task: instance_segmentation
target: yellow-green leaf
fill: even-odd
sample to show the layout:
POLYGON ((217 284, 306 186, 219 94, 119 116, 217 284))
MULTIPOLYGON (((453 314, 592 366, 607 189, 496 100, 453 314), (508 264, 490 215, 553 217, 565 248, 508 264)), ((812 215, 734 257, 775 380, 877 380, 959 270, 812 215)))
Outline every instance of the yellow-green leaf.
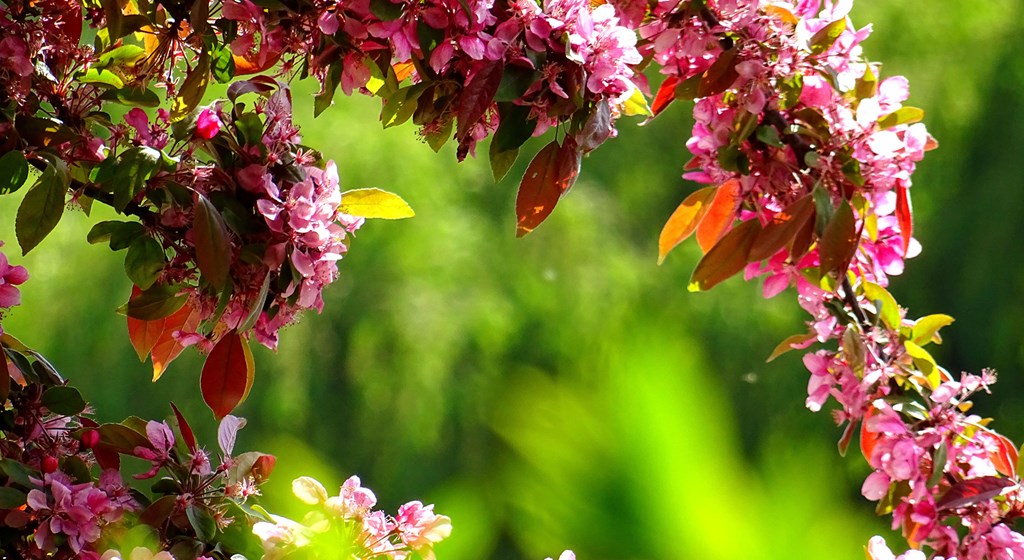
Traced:
POLYGON ((911 339, 913 343, 924 346, 930 342, 941 343, 941 338, 938 333, 940 329, 952 323, 955 319, 949 315, 941 314, 933 314, 921 318, 917 320, 912 329, 911 339))
POLYGON ((941 383, 941 376, 940 371, 935 360, 928 351, 916 344, 910 341, 905 341, 904 346, 908 355, 912 357, 915 366, 926 378, 931 389, 936 389, 941 383))
POLYGON ((648 103, 644 95, 639 89, 634 87, 632 95, 622 104, 622 112, 627 116, 651 116, 652 112, 648 103))
POLYGON ((414 217, 415 213, 405 200, 396 194, 376 188, 365 188, 347 191, 343 193, 340 208, 341 212, 362 218, 401 219, 414 217))
POLYGON ((898 304, 892 295, 884 288, 879 285, 865 281, 863 284, 864 295, 871 301, 881 308, 876 310, 885 324, 892 329, 897 329, 900 325, 900 314, 898 304))

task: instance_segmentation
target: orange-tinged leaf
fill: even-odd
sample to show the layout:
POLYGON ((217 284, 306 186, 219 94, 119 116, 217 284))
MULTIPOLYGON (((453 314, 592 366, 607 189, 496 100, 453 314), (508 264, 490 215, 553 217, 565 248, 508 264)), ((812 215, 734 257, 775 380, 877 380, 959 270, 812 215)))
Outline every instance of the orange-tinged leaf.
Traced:
POLYGON ((256 52, 249 52, 242 56, 232 55, 235 66, 235 76, 258 73, 268 69, 276 64, 280 58, 283 51, 279 50, 273 51, 264 56, 262 51, 256 52))
POLYGON ((180 355, 184 348, 174 337, 173 333, 179 330, 191 332, 197 328, 200 321, 200 314, 194 313, 190 307, 186 305, 170 316, 163 320, 163 330, 151 349, 151 354, 153 369, 152 381, 156 381, 163 375, 170 363, 180 355))
POLYGON ((412 75, 415 70, 415 65, 411 62, 395 63, 392 67, 395 73, 397 82, 401 83, 412 75))
POLYGON ((736 217, 736 211, 740 202, 739 197, 740 185, 738 180, 732 179, 719 186, 714 198, 704 216, 697 227, 696 232, 697 241, 702 250, 706 253, 719 241, 736 217))
POLYGON ((769 4, 763 8, 766 13, 775 17, 788 24, 795 25, 799 24, 799 20, 789 7, 782 4, 769 4))
MULTIPOLYGON (((163 331, 163 320, 160 319, 151 321, 140 320, 127 316, 127 323, 129 339, 141 361, 145 361, 159 337, 163 331)), ((138 297, 143 291, 137 286, 133 285, 132 290, 131 299, 138 297)))
POLYGON ((821 270, 823 276, 835 271, 843 275, 858 247, 858 235, 855 218, 852 209, 847 201, 842 200, 834 215, 825 228, 818 245, 821 270))
POLYGON ((896 214, 901 233, 903 254, 906 256, 912 236, 913 228, 912 205, 908 187, 902 186, 897 186, 896 191, 897 195, 896 214))
POLYGON ((1008 477, 1015 478, 1017 474, 1016 469, 1019 458, 1016 446, 1006 437, 994 431, 984 427, 979 427, 980 431, 985 433, 996 441, 998 449, 989 454, 989 458, 998 472, 1008 477))
POLYGON ((749 251, 761 229, 758 221, 753 219, 739 225, 724 236, 700 261, 692 274, 688 291, 701 291, 709 289, 732 276, 743 269, 747 262, 749 251))
POLYGON ((781 249, 792 241, 814 214, 814 205, 811 195, 807 194, 792 203, 784 210, 776 214, 769 223, 765 225, 752 246, 749 257, 751 262, 758 261, 771 257, 781 249))
POLYGON ((659 88, 651 105, 652 116, 656 116, 666 109, 668 105, 672 103, 675 99, 675 93, 676 87, 680 81, 677 76, 668 76, 663 82, 659 88))
POLYGON ((254 370, 251 353, 246 342, 236 331, 232 330, 225 334, 212 350, 205 361, 201 375, 201 390, 203 398, 219 421, 242 402, 251 387, 254 370))
POLYGON ((809 332, 791 335, 778 344, 766 361, 770 362, 782 355, 794 349, 802 347, 815 339, 817 335, 813 330, 809 332))
POLYGON ((529 233, 548 217, 562 195, 569 190, 578 175, 580 167, 580 154, 572 137, 566 137, 560 147, 556 141, 552 141, 539 152, 530 163, 521 183, 516 200, 517 228, 517 237, 521 237, 529 233))
POLYGON ((659 237, 659 255, 658 264, 660 265, 671 250, 691 235, 705 214, 717 191, 716 187, 705 187, 691 194, 677 207, 664 226, 659 237))

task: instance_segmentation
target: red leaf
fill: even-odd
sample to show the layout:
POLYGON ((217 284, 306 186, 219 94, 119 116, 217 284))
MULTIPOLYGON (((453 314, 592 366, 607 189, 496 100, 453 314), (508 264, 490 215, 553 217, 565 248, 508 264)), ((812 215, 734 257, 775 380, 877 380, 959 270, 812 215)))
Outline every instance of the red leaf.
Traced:
POLYGON ((747 264, 747 260, 750 249, 760 230, 760 224, 756 219, 752 219, 739 225, 724 236, 700 261, 692 274, 688 290, 693 291, 700 291, 707 290, 737 273, 747 264))
POLYGON ((998 445, 998 451, 989 454, 990 459, 998 472, 1012 478, 1016 477, 1016 469, 1019 457, 1017 449, 1011 440, 1000 434, 987 428, 981 427, 981 431, 994 439, 998 445))
POLYGON ((185 418, 172 401, 170 405, 173 410, 177 420, 179 429, 189 451, 194 453, 196 449, 196 442, 194 434, 190 426, 185 418))
POLYGON ((262 454, 254 463, 251 470, 251 474, 259 483, 267 480, 271 474, 276 464, 276 458, 274 455, 262 454))
POLYGON ((218 420, 224 417, 243 401, 251 386, 254 373, 253 359, 247 343, 236 331, 232 330, 223 336, 210 353, 205 362, 201 375, 201 391, 205 402, 211 409, 218 420))
POLYGON ((658 264, 662 263, 669 252, 693 233, 707 211, 717 191, 715 187, 705 187, 691 194, 682 202, 668 219, 659 236, 659 255, 658 264))
POLYGON ((580 167, 580 154, 572 137, 566 137, 560 147, 555 140, 543 148, 531 162, 521 183, 516 200, 517 226, 517 237, 521 237, 529 233, 548 217, 563 194, 569 190, 578 175, 580 167))
POLYGON ((913 221, 911 200, 908 188, 903 186, 897 186, 896 190, 897 196, 896 213, 901 233, 903 243, 902 245, 904 258, 905 257, 912 237, 913 229, 913 221))
MULTIPOLYGON (((163 331, 162 320, 146 321, 127 316, 127 323, 129 338, 140 360, 144 361, 151 351, 158 338, 163 331)), ((142 291, 138 286, 133 285, 130 299, 134 299, 140 295, 142 291)))
MULTIPOLYGON (((192 331, 198 326, 199 318, 187 304, 166 318, 147 321, 127 317, 129 337, 141 361, 152 353, 153 373, 153 381, 157 380, 162 376, 168 365, 185 349, 173 336, 174 332, 181 330, 192 331)), ((137 293, 137 288, 133 288, 133 298, 137 293)))
POLYGON ((7 400, 10 389, 11 375, 8 366, 6 352, 4 351, 2 346, 0 346, 0 408, 3 408, 7 400))
POLYGON ((949 489, 936 503, 936 509, 941 510, 954 509, 968 506, 988 500, 998 495, 1006 488, 1016 484, 1010 479, 992 476, 983 476, 961 481, 949 489))
POLYGON ((675 93, 676 87, 680 81, 679 77, 670 75, 664 80, 656 94, 651 106, 652 115, 656 116, 666 109, 668 105, 675 100, 675 93))
POLYGON ((719 57, 703 75, 697 89, 696 97, 707 97, 721 93, 730 87, 739 76, 736 70, 737 56, 740 50, 735 47, 720 54, 719 57))
POLYGON ((776 214, 757 237, 748 257, 751 262, 758 261, 771 257, 794 239, 814 213, 814 207, 811 195, 807 194, 789 205, 785 210, 776 214))
POLYGON ((467 136, 473 126, 477 124, 491 106, 503 76, 504 70, 504 61, 497 61, 481 67, 467 85, 459 99, 457 118, 456 138, 461 140, 467 136))
POLYGON ((227 282, 231 261, 231 252, 227 229, 221 214, 205 196, 198 194, 194 206, 193 240, 196 250, 196 260, 203 277, 217 290, 223 289, 227 282))
POLYGON ((858 235, 855 218, 849 203, 843 200, 837 209, 835 214, 826 226, 819 242, 819 255, 822 275, 826 275, 834 271, 838 271, 841 278, 858 248, 858 235))
POLYGON ((865 413, 861 426, 860 441, 861 453, 870 464, 873 451, 881 436, 876 432, 872 432, 867 429, 868 422, 870 417, 876 414, 876 409, 870 407, 865 413))
POLYGON ((740 201, 739 196, 740 186, 739 181, 732 179, 719 186, 712 202, 696 230, 697 241, 702 250, 706 253, 719 241, 736 218, 736 212, 740 201))

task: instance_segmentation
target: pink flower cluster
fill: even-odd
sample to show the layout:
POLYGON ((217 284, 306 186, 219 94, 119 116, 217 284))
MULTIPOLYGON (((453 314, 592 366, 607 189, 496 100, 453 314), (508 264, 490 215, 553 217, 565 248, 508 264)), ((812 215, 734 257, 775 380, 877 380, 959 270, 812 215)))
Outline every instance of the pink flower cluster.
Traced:
POLYGON ((64 539, 71 550, 80 555, 90 552, 89 546, 100 538, 102 528, 107 524, 118 521, 126 511, 137 509, 133 499, 125 498, 120 473, 115 470, 106 470, 97 485, 91 482, 73 483, 69 476, 59 471, 44 474, 44 480, 32 479, 38 488, 31 490, 27 497, 27 514, 39 524, 34 533, 35 545, 43 552, 56 552, 58 538, 64 539), (109 489, 116 495, 121 494, 123 499, 112 499, 104 489, 109 489))
POLYGON ((266 560, 281 558, 298 549, 319 550, 318 546, 324 546, 332 552, 347 550, 355 558, 380 557, 401 560, 409 557, 409 552, 415 552, 424 557, 432 557, 432 547, 451 534, 451 520, 446 516, 434 513, 432 504, 424 506, 421 501, 412 501, 400 507, 396 516, 392 517, 379 510, 372 509, 376 504, 376 497, 369 489, 362 487, 358 477, 352 475, 342 486, 338 495, 330 497, 319 482, 307 476, 293 481, 293 489, 297 497, 305 503, 320 508, 308 514, 304 524, 275 516, 274 523, 258 522, 252 530, 263 542, 266 560), (334 531, 335 526, 342 528, 340 533, 351 536, 343 544, 326 537, 334 531))
MULTIPOLYGON (((27 271, 24 267, 16 265, 12 266, 3 252, 0 252, 0 320, 4 309, 20 305, 21 301, 21 294, 17 286, 27 281, 28 277, 27 271)), ((2 324, 0 324, 0 334, 3 334, 2 324)), ((4 244, 0 242, 0 248, 4 244)))

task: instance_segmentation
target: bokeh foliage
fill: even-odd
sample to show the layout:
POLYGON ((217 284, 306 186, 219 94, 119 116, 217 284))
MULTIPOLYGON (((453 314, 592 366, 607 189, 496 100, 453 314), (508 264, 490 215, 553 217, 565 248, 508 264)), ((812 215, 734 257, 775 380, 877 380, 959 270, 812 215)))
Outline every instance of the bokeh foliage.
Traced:
MULTIPOLYGON (((484 156, 457 166, 451 146, 437 156, 405 126, 381 132, 373 99, 345 99, 314 121, 308 84, 295 91, 305 141, 339 162, 343 189, 376 186, 401 193, 418 212, 414 221, 370 224, 360 232, 342 266, 342 280, 326 292, 327 311, 285 331, 278 354, 257 350, 257 385, 239 413, 250 418, 239 445, 279 454, 271 504, 288 510, 288 481, 301 473, 318 477, 330 486, 357 472, 390 510, 405 498, 421 497, 455 519, 454 536, 437 549, 441 559, 540 558, 571 546, 584 559, 767 558, 859 558, 866 538, 885 529, 858 492, 867 467, 856 456, 841 460, 833 450, 839 434, 826 415, 813 415, 802 408, 807 375, 795 354, 764 364, 776 341, 800 329, 801 314, 787 294, 764 302, 757 286, 731 281, 706 294, 686 294, 685 286, 698 255, 693 244, 656 267, 656 236, 662 222, 692 186, 679 179, 690 122, 681 103, 642 129, 623 120, 619 137, 587 158, 580 182, 543 226, 523 240, 514 239, 514 178, 494 186, 484 156)), ((936 354, 951 372, 993 366, 1003 374, 995 396, 978 402, 980 411, 998 418, 997 428, 1020 441, 1024 386, 1017 374, 1024 362, 1024 273, 1016 241, 1024 236, 1024 185, 1016 169, 1024 124, 1023 6, 1012 0, 983 3, 862 2, 854 20, 876 24, 865 53, 886 63, 883 75, 906 74, 912 83, 912 102, 928 111, 927 123, 943 147, 929 155, 915 178, 916 231, 926 250, 893 285, 894 294, 918 315, 946 311, 959 319, 936 354)), ((118 257, 84 242, 90 219, 71 215, 29 258, 13 260, 31 269, 23 305, 3 321, 6 329, 45 353, 82 388, 103 420, 165 416, 173 400, 212 442, 213 423, 197 392, 201 358, 187 352, 156 385, 149 382, 148 367, 137 362, 115 309, 129 294, 118 257)), ((0 239, 12 241, 17 196, 0 198, 0 239)))

